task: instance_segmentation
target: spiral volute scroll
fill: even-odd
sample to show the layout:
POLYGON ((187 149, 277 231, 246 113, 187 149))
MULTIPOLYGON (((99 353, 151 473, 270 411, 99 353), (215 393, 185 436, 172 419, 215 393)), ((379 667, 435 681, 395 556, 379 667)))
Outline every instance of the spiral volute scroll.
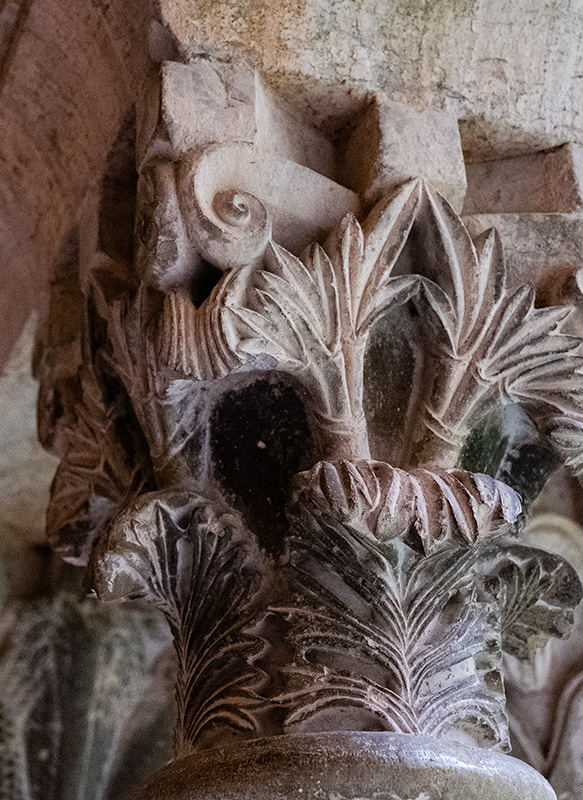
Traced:
POLYGON ((264 204, 258 197, 244 189, 246 164, 237 163, 228 147, 218 146, 208 149, 194 161, 187 163, 182 170, 181 183, 181 202, 184 208, 191 242, 196 242, 196 247, 201 256, 212 265, 222 270, 235 269, 259 262, 271 237, 271 219, 264 204))

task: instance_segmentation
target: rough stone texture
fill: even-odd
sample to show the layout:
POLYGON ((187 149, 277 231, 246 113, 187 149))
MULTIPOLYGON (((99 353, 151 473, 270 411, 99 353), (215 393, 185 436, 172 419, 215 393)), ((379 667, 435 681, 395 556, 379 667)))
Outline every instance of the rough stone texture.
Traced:
POLYGON ((509 3, 499 0, 469 0, 459 3, 360 0, 356 2, 285 2, 274 15, 268 2, 257 4, 231 0, 221 4, 220 11, 212 0, 162 0, 162 16, 188 56, 209 55, 249 57, 253 64, 264 70, 272 83, 292 94, 304 94, 313 115, 323 117, 354 106, 369 90, 384 90, 391 98, 419 106, 436 106, 450 109, 461 121, 463 147, 470 160, 482 160, 552 147, 567 141, 581 141, 582 122, 581 50, 578 44, 583 12, 581 4, 563 0, 534 5, 526 0, 509 3))
MULTIPOLYGON (((575 629, 568 642, 554 643, 540 650, 530 664, 519 664, 508 657, 505 669, 513 753, 528 762, 549 779, 561 800, 579 800, 583 787, 583 778, 580 741, 583 722, 583 679, 581 668, 583 653, 583 616, 580 609, 575 614, 575 629)), ((533 505, 533 516, 525 531, 525 537, 531 544, 567 557, 581 577, 583 573, 582 545, 582 487, 564 470, 558 470, 533 505)), ((577 309, 567 320, 569 330, 576 334, 582 332, 580 269, 568 265, 550 272, 539 286, 539 299, 542 304, 550 302, 575 302, 577 309)))
POLYGON ((357 194, 341 185, 288 159, 279 159, 247 145, 234 143, 213 148, 199 157, 186 179, 191 187, 192 200, 183 199, 186 212, 185 224, 203 256, 212 262, 222 257, 222 267, 241 266, 249 259, 247 253, 251 242, 259 241, 257 255, 265 245, 267 233, 262 222, 264 215, 250 203, 248 197, 260 197, 268 216, 271 232, 276 241, 298 255, 312 242, 324 239, 331 227, 347 213, 359 213, 361 202, 357 194), (221 236, 229 227, 228 198, 235 188, 241 202, 249 202, 249 218, 241 221, 239 235, 232 230, 229 238, 231 246, 229 254, 219 252, 221 236), (199 220, 207 218, 206 230, 199 220), (281 186, 286 186, 285 196, 281 192, 281 186))
POLYGON ((583 218, 578 214, 509 214, 484 214, 464 217, 464 222, 472 236, 475 237, 490 229, 495 228, 500 237, 509 268, 509 283, 516 287, 527 282, 537 284, 557 279, 562 282, 565 274, 571 274, 580 268, 583 249, 583 218))
POLYGON ((0 492, 2 499, 0 507, 0 524, 18 530, 18 536, 28 543, 44 544, 44 510, 48 501, 50 485, 58 460, 46 452, 39 444, 36 431, 35 414, 38 385, 31 375, 31 367, 36 321, 33 316, 29 321, 11 354, 3 376, 0 380, 0 492))
POLYGON ((280 158, 288 159, 313 170, 328 178, 335 179, 340 165, 335 143, 327 133, 316 126, 313 119, 304 115, 295 103, 286 103, 277 93, 270 90, 263 80, 258 79, 256 85, 256 120, 257 128, 255 141, 258 147, 280 158))
MULTIPOLYGON (((505 428, 484 430, 483 419, 507 404, 526 407, 536 422, 554 408, 553 426, 540 429, 580 473, 578 380, 565 366, 565 358, 580 359, 581 339, 561 332, 567 308, 534 308, 532 290, 509 291, 501 250, 494 236, 481 237, 476 248, 448 203, 420 180, 411 180, 380 200, 361 223, 350 213, 335 221, 341 204, 323 201, 322 184, 341 195, 348 191, 320 174, 239 141, 166 151, 171 117, 150 136, 155 156, 140 165, 139 182, 152 181, 153 191, 138 194, 138 233, 156 268, 135 271, 131 260, 107 256, 96 237, 80 235, 84 341, 88 341, 76 397, 52 408, 67 433, 56 444, 63 459, 54 482, 48 517, 51 542, 72 563, 89 563, 92 584, 101 599, 146 597, 166 614, 179 653, 177 755, 260 736, 340 730, 384 730, 486 748, 508 746, 501 664, 502 651, 529 662, 548 637, 567 634, 580 593, 578 577, 563 559, 495 537, 515 524, 522 508, 511 484, 522 479, 530 499, 555 463, 544 455, 536 482, 513 471, 505 428), (309 200, 332 211, 316 242, 298 258, 286 249, 285 218, 296 237, 310 230, 309 200), (411 357, 404 347, 383 358, 394 342, 415 343, 414 359, 428 380, 409 382, 411 357), (201 265, 215 269, 216 282, 210 295, 194 300, 201 265), (172 243, 182 264, 180 284, 162 283, 176 265, 161 256, 172 243), (304 219, 297 225, 294 171, 303 175, 304 219), (375 329, 380 350, 368 364, 374 377, 366 379, 368 338, 375 329), (377 412, 393 403, 401 417, 384 425, 377 412), (373 414, 375 436, 369 436, 366 413, 373 414)), ((61 373, 57 357, 42 385, 46 396, 61 373)), ((531 424, 516 427, 512 448, 519 448, 531 424)), ((493 790, 484 776, 473 774, 486 793, 493 790)), ((92 210, 100 225, 101 202, 92 210)), ((401 791, 393 781, 384 794, 401 791)))
POLYGON ((580 211, 583 203, 583 149, 581 145, 568 144, 548 152, 541 152, 510 158, 467 165, 468 190, 463 209, 464 215, 489 214, 544 213, 567 213, 580 211))
MULTIPOLYGON (((309 119, 305 95, 292 97, 241 63, 200 53, 187 64, 163 61, 137 112, 137 171, 126 171, 133 138, 131 123, 119 136, 100 186, 87 204, 77 241, 55 269, 49 321, 43 342, 40 435, 61 456, 47 517, 50 542, 70 563, 89 566, 89 582, 102 600, 144 597, 166 614, 178 654, 176 756, 278 733, 282 749, 290 736, 335 731, 405 733, 413 751, 423 751, 425 739, 504 751, 509 746, 502 667, 503 652, 527 672, 550 636, 567 636, 581 595, 580 580, 565 559, 509 540, 549 473, 562 458, 577 475, 583 474, 581 406, 583 339, 562 329, 570 307, 537 308, 532 287, 513 288, 496 235, 470 237, 454 210, 422 177, 442 185, 459 209, 465 192, 462 154, 456 118, 446 110, 405 107, 380 93, 328 107, 309 119), (117 195, 133 197, 131 174, 137 184, 135 242, 128 199, 120 226, 116 222, 117 195), (62 325, 60 318, 72 302, 84 310, 62 325), (81 368, 74 378, 69 369, 81 353, 81 368)), ((404 771, 418 782, 403 791, 421 796, 432 790, 422 763, 404 771)), ((470 770, 481 795, 507 790, 470 770)), ((390 775, 379 796, 401 795, 398 775, 390 775)), ((474 758, 460 755, 451 770, 462 780, 474 758)))
POLYGON ((580 294, 576 276, 581 266, 581 254, 583 250, 583 216, 581 212, 583 169, 583 149, 580 145, 568 144, 548 152, 539 152, 517 157, 467 165, 468 189, 463 210, 465 223, 474 238, 494 227, 500 236, 509 268, 509 279, 513 285, 529 282, 536 284, 539 303, 545 304, 562 303, 568 294, 576 306, 580 305, 578 298, 580 294))
POLYGON ((421 177, 433 185, 451 204, 457 211, 461 211, 466 189, 466 176, 457 119, 453 113, 433 108, 418 110, 402 103, 395 103, 379 97, 353 122, 354 130, 346 134, 346 143, 341 149, 341 181, 363 195, 366 202, 375 202, 386 191, 412 178, 421 177))
POLYGON ((255 97, 255 75, 252 69, 237 65, 212 63, 204 60, 191 65, 180 64, 166 61, 161 65, 161 74, 153 76, 152 91, 145 94, 145 100, 142 104, 138 128, 140 134, 137 144, 137 159, 139 164, 145 159, 145 151, 152 138, 159 119, 167 131, 171 146, 176 154, 186 152, 194 146, 227 141, 254 142, 256 130, 255 97), (156 92, 160 97, 151 97, 156 92))
MULTIPOLYGON (((177 42, 166 34, 164 25, 156 24, 149 31, 150 47, 155 59, 173 58, 179 50, 189 56, 215 54, 245 59, 264 70, 267 82, 293 99, 304 97, 304 124, 350 115, 363 108, 369 91, 380 89, 392 100, 445 109, 460 120, 463 147, 469 160, 497 158, 583 140, 581 56, 578 38, 583 12, 580 3, 560 0, 545 4, 476 0, 459 3, 406 3, 382 0, 289 2, 273 13, 268 3, 224 2, 164 0, 159 17, 176 34, 177 42)), ((148 68, 146 43, 150 3, 94 2, 72 15, 67 0, 12 0, 4 5, 0 23, 5 48, 0 64, 0 185, 0 229, 2 282, 0 358, 3 362, 31 309, 41 301, 50 264, 64 233, 73 225, 80 200, 102 165, 128 106, 148 68)))

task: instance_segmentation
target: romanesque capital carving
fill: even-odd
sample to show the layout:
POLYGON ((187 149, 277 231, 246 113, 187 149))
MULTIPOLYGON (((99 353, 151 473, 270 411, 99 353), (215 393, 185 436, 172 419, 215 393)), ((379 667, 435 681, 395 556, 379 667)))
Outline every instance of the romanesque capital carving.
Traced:
MULTIPOLYGON (((560 459, 580 474, 583 421, 583 341, 565 329, 569 307, 535 308, 533 288, 508 289, 501 247, 493 231, 473 241, 451 206, 423 180, 406 181, 365 213, 356 194, 300 163, 266 151, 247 134, 225 141, 181 137, 158 121, 140 164, 135 263, 97 252, 86 270, 83 363, 60 443, 62 463, 56 476, 48 519, 52 545, 73 563, 89 563, 89 580, 102 600, 145 597, 163 610, 173 631, 178 661, 176 755, 257 738, 376 731, 505 752, 508 748, 502 653, 530 663, 549 638, 568 635, 582 590, 576 572, 562 557, 519 543, 526 509, 560 459)), ((227 100, 241 85, 217 66, 227 100)), ((534 780, 532 798, 551 796, 534 780)))

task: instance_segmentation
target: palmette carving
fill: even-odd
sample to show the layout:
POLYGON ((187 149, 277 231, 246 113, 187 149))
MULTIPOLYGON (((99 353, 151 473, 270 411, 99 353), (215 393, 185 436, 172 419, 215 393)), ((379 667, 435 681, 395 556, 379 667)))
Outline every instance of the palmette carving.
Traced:
POLYGON ((364 355, 370 329, 377 317, 412 300, 421 313, 426 379, 410 397, 411 412, 402 433, 410 456, 405 466, 427 463, 455 467, 471 428, 498 403, 522 403, 572 465, 568 444, 583 423, 580 398, 583 387, 583 340, 560 330, 570 308, 534 308, 534 289, 528 286, 509 293, 502 250, 493 232, 475 244, 448 204, 419 181, 406 184, 393 199, 379 203, 362 227, 348 215, 322 248, 316 245, 301 260, 274 244, 268 248, 263 264, 229 274, 199 310, 181 295, 166 300, 160 345, 162 358, 173 368, 202 379, 239 368, 250 359, 297 375, 309 391, 329 457, 370 457, 363 403, 364 355), (411 252, 412 230, 417 250, 411 252), (216 373, 203 365, 214 363, 216 373))
POLYGON ((294 535, 290 544, 294 594, 289 604, 271 610, 287 619, 296 653, 295 661, 284 669, 287 689, 278 699, 290 708, 284 728, 289 732, 326 729, 341 708, 348 724, 405 733, 432 735, 487 747, 508 747, 496 617, 489 606, 479 601, 471 579, 471 568, 479 553, 471 549, 448 548, 424 559, 399 541, 379 547, 346 526, 330 521, 317 523, 306 514, 295 518, 294 535))
MULTIPOLYGON (((209 746, 233 735, 249 737, 326 729, 338 713, 348 729, 390 731, 431 735, 485 747, 508 748, 500 658, 505 643, 517 658, 528 658, 548 635, 562 636, 569 628, 569 609, 580 600, 579 581, 562 559, 528 548, 496 547, 487 540, 509 526, 520 507, 507 486, 506 509, 493 512, 483 500, 472 498, 474 518, 482 516, 481 540, 418 538, 427 548, 412 549, 406 542, 412 522, 407 507, 393 508, 394 531, 379 521, 374 498, 363 496, 353 482, 354 495, 326 501, 315 490, 301 492, 288 510, 290 528, 280 558, 267 558, 238 515, 219 502, 193 493, 156 493, 144 496, 117 519, 94 556, 93 581, 101 599, 146 596, 165 613, 173 632, 179 662, 177 754, 209 746), (538 602, 542 617, 537 627, 531 612, 538 602), (570 580, 571 596, 557 590, 570 580), (353 509, 349 524, 346 520, 346 508, 353 509), (534 631, 536 642, 522 631, 534 631)), ((358 472, 370 475, 392 470, 387 464, 358 462, 358 472)), ((416 503, 433 501, 434 485, 419 483, 416 503)), ((339 465, 318 465, 332 474, 339 465)))
POLYGON ((501 607, 501 622, 502 644, 504 651, 520 660, 534 662, 537 650, 542 649, 551 637, 562 638, 570 634, 574 620, 574 611, 582 597, 580 581, 574 569, 560 556, 527 546, 512 544, 500 548, 486 547, 478 562, 478 570, 485 578, 490 586, 494 585, 494 594, 501 607))
POLYGON ((241 366, 241 361, 231 349, 226 338, 223 322, 225 299, 231 289, 231 285, 236 279, 236 274, 227 274, 213 290, 207 301, 199 309, 184 295, 170 293, 165 296, 162 317, 159 324, 157 348, 161 365, 167 365, 184 375, 201 380, 207 380, 224 377, 241 366), (193 347, 193 342, 198 342, 197 346, 193 347))
POLYGON ((259 691, 265 676, 252 662, 262 644, 249 630, 265 583, 268 564, 260 552, 252 534, 246 530, 238 516, 222 504, 196 493, 146 493, 116 520, 97 551, 93 579, 99 596, 106 600, 145 596, 165 614, 173 634, 178 659, 176 752, 184 755, 206 730, 222 724, 256 736, 259 726, 254 714, 260 711, 259 691))
MULTIPOLYGON (((562 430, 581 418, 581 391, 583 387, 582 339, 561 331, 561 325, 570 313, 570 308, 534 308, 534 286, 524 286, 511 293, 506 285, 506 271, 501 245, 494 230, 484 235, 474 245, 459 219, 441 198, 427 194, 420 224, 438 234, 440 251, 439 272, 432 272, 431 260, 417 300, 427 329, 430 360, 436 359, 438 366, 433 369, 434 380, 422 401, 424 412, 417 421, 421 429, 411 435, 418 444, 417 461, 453 465, 457 462, 464 441, 473 425, 498 402, 523 404, 543 428, 562 430)), ((566 445, 555 435, 552 440, 560 449, 566 445)))
POLYGON ((47 534, 52 544, 69 562, 82 565, 87 562, 93 542, 105 528, 117 509, 152 484, 152 469, 148 452, 144 446, 142 433, 137 425, 127 397, 121 394, 108 402, 104 398, 93 370, 88 368, 81 376, 83 401, 75 406, 72 422, 64 434, 63 459, 56 472, 51 489, 51 501, 47 516, 47 534), (125 447, 120 440, 120 430, 125 432, 125 447), (133 438, 133 446, 128 446, 133 438))
POLYGON ((200 310, 188 309, 188 300, 173 298, 164 309, 173 316, 164 323, 162 345, 170 366, 187 374, 204 377, 201 365, 209 348, 205 335, 209 328, 197 318, 208 319, 209 306, 215 306, 220 316, 220 324, 231 352, 239 357, 241 363, 253 358, 270 359, 274 366, 298 376, 309 389, 327 449, 332 456, 367 457, 369 453, 362 400, 364 355, 369 330, 378 315, 395 305, 403 304, 416 292, 418 283, 415 277, 392 278, 391 272, 404 245, 413 220, 415 186, 411 185, 397 199, 376 211, 374 222, 364 231, 352 216, 347 216, 328 244, 331 255, 318 245, 313 245, 303 262, 276 244, 270 245, 260 269, 247 268, 226 279, 222 291, 214 293, 200 310), (178 315, 192 322, 185 331, 177 329, 178 315))
POLYGON ((478 549, 443 548, 433 557, 423 557, 401 542, 382 544, 340 523, 303 503, 290 509, 292 528, 277 575, 257 550, 253 536, 231 512, 199 496, 179 494, 149 495, 118 519, 97 554, 94 583, 102 599, 145 595, 164 611, 173 631, 179 660, 177 753, 214 742, 222 724, 251 736, 309 728, 313 718, 318 725, 331 709, 343 709, 351 726, 366 730, 374 719, 387 730, 475 739, 483 747, 506 742, 499 662, 501 656, 492 608, 476 600, 472 569, 479 555, 478 549), (278 649, 295 653, 298 660, 274 670, 278 649), (275 690, 283 680, 287 687, 283 693, 275 690), (289 628, 280 641, 279 630, 289 628))
MULTIPOLYGON (((485 476, 463 475, 466 482, 482 478, 490 493, 481 503, 473 499, 475 516, 481 519, 479 540, 463 540, 463 516, 458 514, 458 538, 416 538, 423 530, 418 516, 413 539, 407 527, 413 524, 406 505, 392 507, 391 519, 399 522, 390 535, 381 520, 387 504, 379 503, 379 493, 363 491, 364 479, 378 490, 377 476, 393 472, 387 464, 361 462, 319 465, 302 480, 308 485, 289 512, 293 520, 290 547, 296 605, 286 607, 299 660, 286 671, 292 688, 285 700, 296 707, 289 718, 298 725, 341 704, 365 708, 390 729, 449 737, 462 742, 465 735, 481 746, 507 746, 501 667, 502 650, 519 659, 532 660, 550 636, 568 636, 573 622, 573 611, 581 599, 581 586, 574 570, 560 556, 490 538, 504 531, 520 510, 518 498, 505 486, 507 519, 491 509, 493 481, 485 476), (335 663, 342 664, 343 672, 328 681, 335 663)), ((431 484, 419 483, 415 500, 425 506, 435 499, 431 484)), ((447 523, 447 514, 434 515, 447 523)))
MULTIPOLYGON (((497 402, 524 402, 525 407, 576 471, 578 432, 583 419, 579 410, 578 367, 581 341, 558 328, 568 309, 533 309, 531 293, 522 291, 511 298, 506 297, 502 256, 492 236, 482 245, 480 262, 465 229, 442 200, 432 196, 422 184, 413 182, 375 209, 362 228, 349 216, 327 245, 330 256, 316 245, 304 262, 272 244, 262 265, 228 271, 199 309, 184 295, 170 292, 162 299, 143 286, 110 299, 97 281, 93 293, 98 314, 106 325, 110 351, 104 354, 110 372, 125 386, 126 395, 107 402, 127 403, 127 396, 147 442, 155 473, 165 477, 164 484, 188 485, 188 467, 181 463, 186 445, 203 423, 188 423, 201 415, 197 382, 211 381, 254 368, 286 370, 307 388, 323 457, 356 459, 370 455, 369 430, 363 407, 363 382, 367 340, 373 320, 413 301, 423 312, 425 379, 413 386, 397 443, 390 445, 404 470, 426 460, 440 468, 455 466, 474 428, 497 402), (437 275, 429 257, 423 263, 428 274, 440 280, 444 288, 425 275, 394 275, 411 269, 410 239, 413 228, 425 226, 436 235, 448 269, 437 275)), ((53 542, 58 546, 59 526, 64 532, 70 502, 54 502, 53 542)), ((74 443, 64 458, 64 472, 75 471, 74 443)), ((86 437, 80 424, 71 436, 84 451, 86 437)), ((131 491, 132 475, 116 491, 121 498, 131 491)), ((90 411, 90 396, 77 414, 81 421, 90 411)), ((86 504, 94 493, 89 482, 87 494, 86 504)), ((78 545, 85 558, 88 548, 78 545)), ((88 392, 97 398, 99 389, 88 392)))

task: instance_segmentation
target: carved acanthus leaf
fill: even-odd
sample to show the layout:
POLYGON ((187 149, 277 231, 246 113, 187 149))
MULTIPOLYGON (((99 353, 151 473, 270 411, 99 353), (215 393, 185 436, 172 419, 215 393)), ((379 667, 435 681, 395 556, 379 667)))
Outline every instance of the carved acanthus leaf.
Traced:
POLYGON ((293 664, 283 669, 287 689, 275 699, 289 707, 286 731, 318 730, 335 708, 342 707, 356 726, 436 736, 486 747, 508 747, 497 633, 489 606, 478 601, 471 584, 471 569, 477 554, 475 548, 442 548, 433 555, 421 557, 399 540, 380 546, 354 530, 331 519, 318 520, 306 510, 298 509, 290 542, 290 568, 294 593, 291 603, 270 609, 284 617, 290 627, 287 635, 297 654, 293 664))
POLYGON ((404 303, 417 291, 417 279, 410 276, 392 277, 392 271, 404 245, 414 219, 419 193, 417 184, 407 184, 393 199, 378 209, 364 232, 353 216, 347 216, 326 244, 327 251, 317 245, 313 245, 302 261, 276 245, 267 253, 263 269, 250 274, 246 283, 244 296, 228 303, 233 323, 229 329, 233 350, 242 355, 270 355, 278 366, 298 375, 312 393, 320 416, 329 421, 362 415, 362 355, 370 326, 378 315, 392 306, 404 303))
POLYGON ((583 479, 583 416, 574 418, 555 417, 550 420, 551 425, 550 438, 554 446, 561 456, 565 464, 580 480, 583 479))
POLYGON ((52 484, 51 498, 47 513, 47 534, 52 545, 66 560, 79 565, 87 564, 93 541, 99 536, 107 523, 122 505, 152 483, 152 470, 147 451, 143 442, 127 397, 123 393, 105 400, 92 366, 83 368, 81 382, 84 400, 72 409, 73 420, 63 436, 63 455, 52 484), (120 430, 124 430, 125 442, 120 438, 120 430), (134 447, 127 447, 133 441, 134 447))
POLYGON ((505 266, 500 243, 494 231, 482 236, 474 246, 462 223, 444 200, 426 190, 424 211, 418 219, 428 237, 436 239, 436 251, 442 253, 441 270, 430 261, 421 278, 422 289, 417 299, 426 326, 429 348, 435 360, 434 379, 423 401, 425 412, 421 420, 426 432, 418 431, 414 438, 421 443, 418 461, 455 464, 463 442, 471 427, 496 401, 522 404, 539 420, 552 413, 571 418, 581 418, 583 386, 583 348, 581 339, 562 331, 562 325, 570 312, 569 308, 534 308, 534 288, 526 286, 510 293, 506 286, 505 266))
POLYGON ((174 370, 202 379, 219 377, 238 368, 245 362, 279 368, 297 376, 311 394, 315 411, 324 427, 324 440, 328 431, 337 441, 329 446, 354 456, 368 456, 368 447, 362 404, 362 382, 364 351, 369 329, 377 316, 392 306, 404 303, 417 292, 418 282, 415 276, 392 277, 392 271, 407 239, 420 197, 419 183, 409 183, 393 199, 380 205, 362 228, 353 216, 347 215, 325 247, 328 251, 314 244, 302 261, 275 243, 268 247, 261 266, 250 266, 226 275, 198 310, 185 297, 170 295, 165 301, 158 348, 161 360, 174 370))
POLYGON ((498 548, 485 548, 481 554, 477 566, 478 573, 482 575, 501 608, 501 626, 503 647, 506 652, 520 660, 534 662, 536 651, 545 646, 550 637, 563 638, 571 634, 574 618, 574 611, 582 597, 582 586, 576 572, 565 559, 558 555, 531 547, 516 544, 498 548))
POLYGON ((319 462, 310 472, 300 474, 297 479, 298 490, 297 502, 306 504, 362 532, 369 532, 381 543, 398 537, 420 552, 431 552, 437 544, 445 542, 467 544, 508 530, 520 513, 520 498, 511 488, 489 476, 457 470, 434 472, 420 469, 406 472, 382 462, 366 461, 319 462))
POLYGON ((267 567, 254 536, 244 527, 239 517, 224 505, 198 494, 183 492, 145 494, 116 519, 107 536, 100 541, 93 563, 93 582, 99 597, 106 600, 134 597, 145 597, 163 611, 171 627, 179 662, 177 689, 179 723, 176 733, 176 751, 184 754, 203 738, 208 728, 212 736, 221 725, 252 735, 258 726, 254 713, 260 704, 256 692, 263 680, 263 673, 250 663, 249 657, 262 648, 262 642, 245 630, 251 621, 267 567))
MULTIPOLYGON (((286 677, 286 691, 274 698, 289 708, 284 729, 301 731, 318 730, 340 706, 356 728, 380 725, 383 729, 445 737, 462 742, 468 738, 481 747, 508 746, 500 668, 502 649, 520 659, 527 659, 552 636, 563 638, 572 628, 573 611, 581 597, 581 585, 574 570, 560 557, 526 547, 479 540, 473 544, 445 537, 419 553, 401 539, 380 537, 381 517, 386 510, 380 490, 392 468, 387 465, 321 464, 309 475, 312 480, 289 511, 291 527, 285 564, 293 593, 288 603, 271 606, 271 612, 284 617, 290 627, 287 635, 297 653, 294 662, 281 670, 286 677)), ((497 502, 495 482, 486 477, 485 492, 494 506, 497 502)), ((453 522, 438 511, 434 516, 449 531, 453 522)), ((392 512, 407 522, 409 508, 392 512)), ((438 485, 451 501, 446 485, 438 485)), ((484 478, 467 474, 468 481, 484 478)), ((456 525, 464 525, 460 514, 456 525)))
POLYGON ((208 380, 222 377, 236 370, 241 364, 241 360, 231 348, 225 335, 224 310, 229 293, 241 280, 237 273, 230 273, 223 278, 200 307, 196 308, 189 298, 181 294, 170 293, 165 296, 162 314, 159 323, 157 334, 157 354, 161 366, 167 365, 181 374, 201 380, 208 380))
MULTIPOLYGON (((253 738, 278 732, 326 728, 340 706, 348 727, 432 735, 489 747, 506 747, 507 738, 500 664, 502 645, 522 659, 549 636, 567 632, 580 588, 564 564, 490 540, 512 529, 522 508, 516 492, 490 476, 444 467, 457 465, 464 440, 492 402, 519 403, 544 417, 549 428, 579 431, 583 355, 580 340, 561 331, 565 310, 534 308, 532 291, 507 292, 501 249, 494 235, 479 242, 479 254, 451 207, 416 180, 376 207, 362 226, 349 213, 322 246, 314 244, 301 259, 269 239, 269 219, 259 201, 224 192, 195 198, 193 225, 203 255, 228 271, 198 309, 186 294, 189 281, 180 279, 180 290, 164 295, 143 284, 113 287, 96 273, 89 299, 91 346, 84 400, 52 500, 60 537, 67 524, 55 504, 64 499, 66 516, 94 526, 93 584, 102 599, 146 597, 166 614, 179 659, 177 752, 213 745, 231 735, 253 738), (286 510, 288 525, 266 540, 280 558, 278 573, 240 517, 217 498, 210 430, 220 417, 212 414, 239 380, 207 384, 239 371, 268 370, 290 372, 317 436, 321 463, 298 477, 298 492, 286 510), (391 407, 407 407, 393 434, 404 466, 429 463, 429 468, 398 469, 370 458, 363 399, 366 343, 373 324, 386 314, 374 332, 396 331, 401 321, 420 334, 415 347, 384 348, 394 377, 405 359, 419 360, 406 374, 409 384, 391 407), (117 453, 125 437, 118 428, 128 408, 140 444, 134 453, 117 453), (106 531, 113 510, 123 502, 127 506, 106 531), (135 496, 154 485, 173 489, 135 496), (175 489, 199 485, 201 494, 175 489)), ((370 382, 389 383, 381 363, 370 382)), ((252 446, 265 450, 272 441, 253 436, 252 446)), ((86 558, 92 538, 87 538, 76 558, 86 558)))
POLYGON ((221 377, 246 365, 284 369, 298 377, 309 391, 322 432, 323 451, 328 457, 369 458, 363 399, 364 350, 370 328, 379 315, 414 298, 420 310, 427 345, 425 351, 427 379, 418 385, 403 437, 413 444, 413 463, 455 466, 470 430, 495 401, 523 404, 548 432, 563 426, 566 419, 582 420, 583 352, 580 339, 561 330, 569 308, 535 309, 532 288, 508 292, 502 250, 495 233, 482 237, 475 247, 461 221, 445 201, 418 180, 405 184, 394 197, 377 205, 362 227, 349 214, 330 236, 324 248, 314 244, 301 260, 274 243, 268 245, 262 261, 227 273, 199 310, 184 296, 172 293, 165 298, 155 355, 159 362, 182 374, 204 380, 221 377))
MULTIPOLYGON (((144 442, 142 450, 149 453, 157 486, 182 485, 195 473, 198 478, 203 470, 200 455, 201 450, 200 395, 194 382, 168 373, 167 361, 162 359, 159 348, 159 331, 168 322, 163 308, 180 317, 179 324, 174 330, 188 330, 192 320, 180 316, 184 309, 198 313, 189 300, 187 305, 175 294, 164 295, 143 285, 111 301, 107 300, 104 287, 96 281, 92 289, 103 325, 107 328, 108 346, 98 349, 97 357, 106 364, 110 375, 115 377, 124 396, 130 398, 144 442)), ((220 304, 210 303, 206 308, 210 317, 206 319, 204 313, 194 319, 206 326, 207 335, 200 338, 210 350, 202 348, 199 354, 206 360, 196 377, 203 380, 224 376, 234 369, 239 360, 232 354, 228 367, 217 351, 226 352, 222 344, 220 324, 214 325, 220 304)))

